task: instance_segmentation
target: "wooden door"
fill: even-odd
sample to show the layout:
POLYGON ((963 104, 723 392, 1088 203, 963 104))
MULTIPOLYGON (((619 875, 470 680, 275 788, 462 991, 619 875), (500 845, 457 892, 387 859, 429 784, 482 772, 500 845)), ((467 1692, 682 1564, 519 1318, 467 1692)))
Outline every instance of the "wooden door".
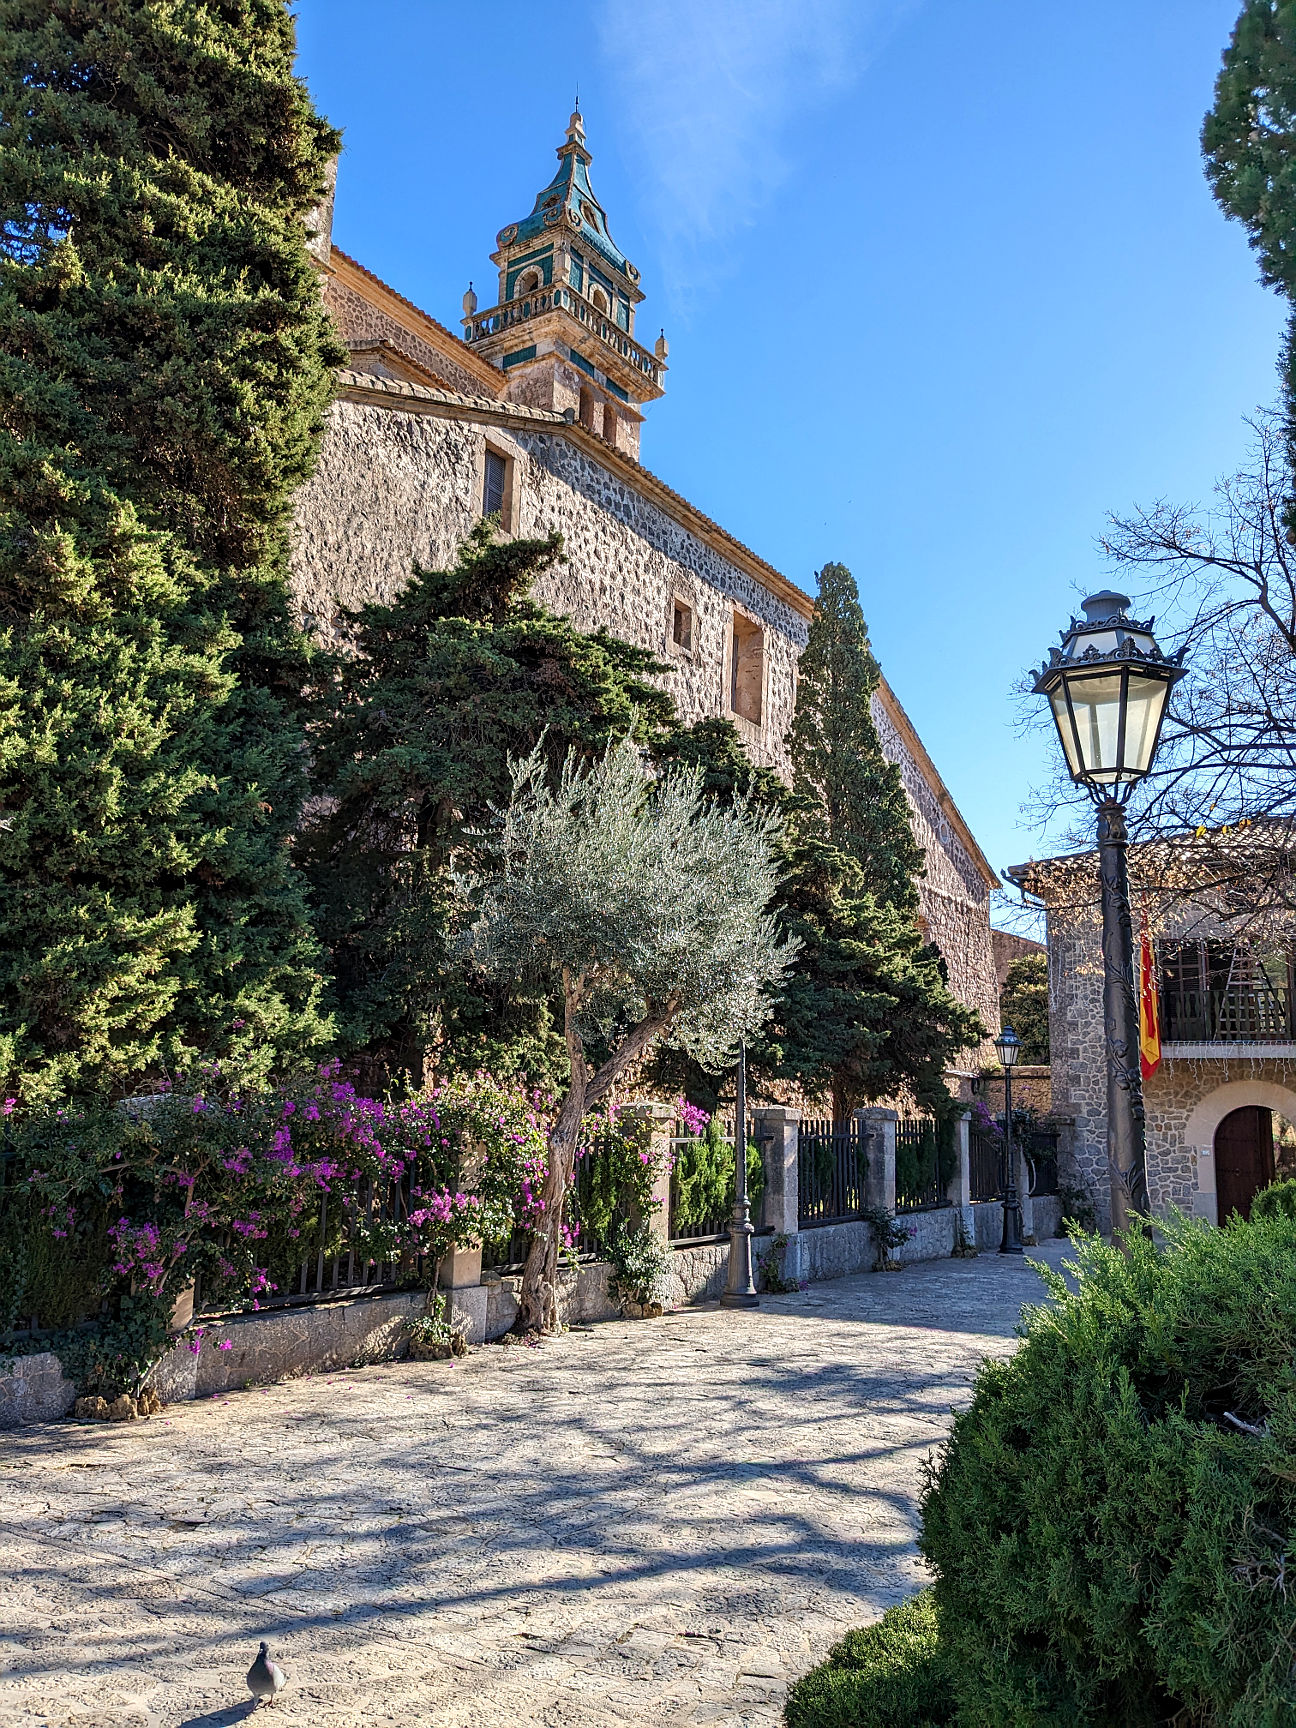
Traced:
POLYGON ((1245 1219, 1249 1217, 1252 1201, 1256 1193, 1274 1179, 1272 1114, 1268 1108, 1249 1106, 1234 1111, 1224 1118, 1216 1131, 1214 1142, 1218 1220, 1222 1225, 1235 1212, 1245 1219))

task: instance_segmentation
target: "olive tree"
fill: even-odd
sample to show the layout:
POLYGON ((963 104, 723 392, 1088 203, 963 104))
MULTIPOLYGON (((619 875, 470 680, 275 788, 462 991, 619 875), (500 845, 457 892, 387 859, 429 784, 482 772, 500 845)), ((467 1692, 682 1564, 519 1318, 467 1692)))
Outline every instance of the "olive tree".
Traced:
POLYGON ((510 766, 513 795, 496 820, 500 873, 482 889, 467 946, 484 969, 503 976, 524 977, 561 992, 570 1077, 550 1129, 540 1212, 523 1275, 519 1324, 543 1332, 557 1327, 557 1268, 566 1195, 572 1181, 583 1119, 654 1045, 669 1041, 710 1067, 719 1067, 766 1016, 768 996, 780 984, 796 946, 780 936, 767 906, 779 880, 774 858, 779 820, 740 801, 726 810, 704 800, 697 772, 673 768, 654 783, 632 741, 623 738, 590 766, 571 750, 554 785, 539 749, 510 766))

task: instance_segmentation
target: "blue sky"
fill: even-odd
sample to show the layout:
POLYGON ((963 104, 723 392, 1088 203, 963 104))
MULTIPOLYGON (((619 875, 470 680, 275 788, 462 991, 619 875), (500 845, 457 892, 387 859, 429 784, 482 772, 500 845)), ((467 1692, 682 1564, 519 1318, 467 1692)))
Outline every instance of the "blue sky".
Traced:
POLYGON ((591 174, 617 242, 642 270, 641 337, 664 325, 672 348, 668 392, 644 424, 643 462, 805 588, 829 559, 853 568, 880 661, 995 868, 1049 848, 1019 807, 1052 768, 1046 736, 1019 736, 1016 682, 1042 656, 1080 597, 1107 582, 1094 542, 1108 511, 1160 497, 1200 501, 1243 450, 1243 415, 1274 396, 1282 307, 1257 281, 1245 234, 1213 205, 1201 170, 1198 131, 1240 0, 830 0, 507 0, 468 9, 433 0, 301 0, 299 65, 324 113, 346 132, 334 226, 337 244, 454 329, 469 278, 489 304, 494 232, 527 213, 551 170, 577 85, 594 159, 591 174))

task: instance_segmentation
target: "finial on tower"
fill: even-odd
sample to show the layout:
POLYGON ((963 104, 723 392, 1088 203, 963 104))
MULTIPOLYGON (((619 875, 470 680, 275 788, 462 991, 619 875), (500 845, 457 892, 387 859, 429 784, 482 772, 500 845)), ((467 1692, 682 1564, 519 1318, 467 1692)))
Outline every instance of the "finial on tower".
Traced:
POLYGON ((462 305, 465 316, 470 318, 477 311, 478 301, 471 280, 462 300, 462 305))
POLYGON ((654 348, 654 352, 657 359, 664 364, 669 356, 669 346, 662 327, 654 348))

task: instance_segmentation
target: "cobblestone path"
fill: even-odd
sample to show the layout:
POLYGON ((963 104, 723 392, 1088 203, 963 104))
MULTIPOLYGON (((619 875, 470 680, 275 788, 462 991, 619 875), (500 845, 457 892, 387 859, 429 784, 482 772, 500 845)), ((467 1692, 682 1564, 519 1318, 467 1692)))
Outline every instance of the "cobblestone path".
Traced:
MULTIPOLYGON (((567 1334, 538 1348, 486 1346, 459 1364, 396 1364, 307 1379, 177 1407, 130 1427, 62 1424, 0 1436, 0 1723, 219 1728, 250 1714, 243 1676, 263 1635, 292 1679, 272 1718, 285 1724, 585 1728, 606 1724, 777 1724, 787 1683, 819 1659, 835 1637, 915 1589, 923 1574, 913 1546, 920 1462, 941 1438, 983 1354, 1009 1352, 1020 1305, 1040 1292, 1029 1267, 986 1255, 827 1283, 744 1314, 705 1308, 567 1334)), ((1056 1264, 1062 1244, 1036 1251, 1056 1264)))

